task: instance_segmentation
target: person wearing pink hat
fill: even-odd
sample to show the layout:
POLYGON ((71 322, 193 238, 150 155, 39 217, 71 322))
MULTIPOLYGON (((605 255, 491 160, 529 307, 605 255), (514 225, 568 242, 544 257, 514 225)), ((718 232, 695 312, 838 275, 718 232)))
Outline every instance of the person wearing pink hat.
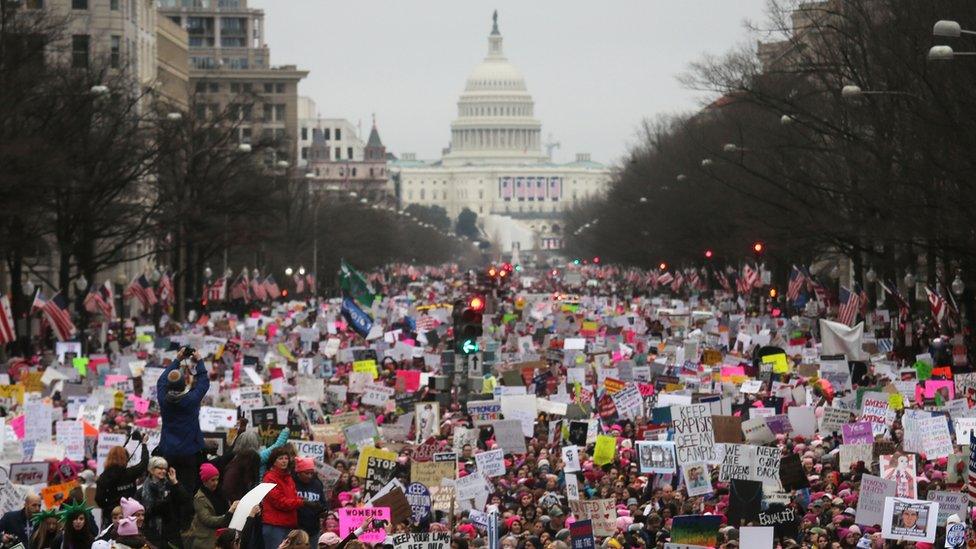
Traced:
POLYGON ((315 464, 312 458, 299 458, 295 460, 294 477, 296 490, 299 496, 308 503, 298 510, 298 527, 306 532, 310 539, 318 539, 321 528, 321 515, 324 510, 325 496, 325 489, 322 482, 315 473, 315 464))
MULTIPOLYGON (((128 466, 129 455, 123 446, 116 446, 110 449, 105 459, 104 470, 97 478, 96 485, 95 501, 102 512, 102 528, 107 527, 111 518, 111 512, 119 503, 122 498, 131 498, 135 496, 137 482, 146 472, 149 459, 149 452, 145 444, 140 444, 141 450, 139 462, 131 467, 128 466)), ((135 439, 141 441, 142 436, 138 433, 133 433, 135 439)))
POLYGON ((187 539, 189 546, 193 549, 211 549, 217 537, 217 530, 229 526, 232 517, 238 503, 237 501, 229 504, 217 490, 220 478, 219 472, 215 466, 209 463, 204 463, 200 466, 199 475, 201 486, 194 496, 193 501, 194 513, 187 539))

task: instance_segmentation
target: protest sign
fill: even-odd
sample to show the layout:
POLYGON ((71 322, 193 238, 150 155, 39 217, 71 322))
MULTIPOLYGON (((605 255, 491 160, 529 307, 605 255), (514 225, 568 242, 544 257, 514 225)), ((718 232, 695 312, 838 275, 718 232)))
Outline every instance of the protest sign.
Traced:
POLYGON ((872 426, 869 422, 863 421, 847 424, 842 427, 842 435, 844 444, 870 444, 874 442, 874 436, 872 426))
POLYGON ((471 416, 475 426, 489 425, 501 419, 501 400, 495 399, 496 400, 473 401, 468 401, 466 405, 468 412, 471 416))
POLYGON ((675 443, 668 441, 637 441, 639 464, 641 473, 672 473, 676 472, 676 466, 675 443))
POLYGON ((498 449, 487 451, 476 454, 475 458, 478 471, 488 478, 494 478, 505 474, 505 468, 503 450, 498 449))
POLYGON ((617 516, 615 502, 613 499, 595 499, 597 500, 580 501, 585 516, 592 522, 594 535, 598 537, 604 537, 613 535, 616 531, 616 522, 617 516))
POLYGON ((229 524, 229 528, 242 530, 249 515, 255 506, 259 505, 264 498, 274 487, 275 483, 260 483, 249 491, 241 498, 229 524))
POLYGON ((880 477, 868 474, 863 474, 860 491, 856 510, 855 523, 870 526, 881 524, 884 516, 885 498, 895 497, 895 481, 887 480, 880 477))
POLYGON ((11 483, 19 485, 44 485, 48 482, 49 468, 50 464, 47 462, 29 462, 27 463, 12 463, 9 467, 9 479, 11 483))
POLYGON ((373 446, 368 446, 361 449, 359 455, 355 471, 355 475, 362 478, 366 477, 369 459, 373 458, 382 460, 395 462, 397 458, 397 453, 380 449, 373 446))
POLYGON ((616 438, 612 436, 598 435, 596 441, 593 454, 593 460, 594 464, 601 466, 611 462, 614 458, 616 453, 616 438))
POLYGON ((561 447, 561 454, 564 465, 563 470, 567 473, 579 472, 581 469, 580 456, 580 448, 575 445, 561 447))
POLYGON ((494 422, 494 429, 496 441, 501 448, 507 453, 520 454, 525 454, 527 450, 525 442, 525 436, 523 432, 521 422, 517 420, 506 419, 494 422))
POLYGON ((917 491, 917 480, 916 473, 917 469, 916 460, 916 456, 912 454, 897 453, 890 455, 881 455, 879 458, 881 477, 896 482, 896 496, 900 498, 905 498, 912 499, 916 497, 917 491))
POLYGON ((56 424, 56 436, 57 443, 65 448, 65 452, 67 457, 75 461, 83 461, 85 457, 85 452, 84 427, 82 423, 77 421, 58 421, 56 424))
POLYGON ((721 517, 714 515, 680 515, 673 518, 671 532, 671 542, 676 544, 709 547, 716 547, 718 543, 718 530, 721 524, 721 517))
POLYGON ((927 418, 921 419, 918 423, 922 433, 922 447, 927 459, 932 460, 941 458, 945 458, 954 453, 953 440, 950 434, 946 416, 941 415, 938 415, 927 418))
POLYGON ((889 497, 885 499, 884 513, 882 525, 882 537, 886 539, 930 543, 935 542, 938 511, 939 504, 935 502, 918 500, 909 498, 889 497))
POLYGON ((745 441, 742 429, 742 418, 738 416, 731 416, 713 415, 712 418, 713 429, 716 443, 741 443, 745 441))
POLYGON ((775 506, 771 505, 766 510, 762 511, 758 514, 758 522, 760 526, 773 526, 776 537, 787 537, 792 539, 796 539, 799 525, 799 517, 795 508, 778 505, 775 506))
POLYGON ((688 495, 693 497, 711 493, 713 490, 707 464, 703 463, 682 464, 683 479, 688 495))
POLYGON ((375 521, 390 523, 391 515, 389 507, 354 508, 344 507, 338 510, 340 537, 344 538, 365 523, 367 528, 357 538, 364 543, 382 543, 386 538, 386 531, 381 527, 374 527, 375 521))
POLYGON ((927 494, 927 500, 933 502, 938 503, 938 511, 937 526, 941 527, 946 526, 947 518, 954 514, 960 517, 965 517, 968 513, 968 498, 966 492, 956 491, 942 491, 930 490, 927 494))
POLYGON ((690 405, 672 407, 672 420, 675 431, 675 443, 678 463, 682 465, 695 462, 715 463, 718 459, 715 447, 714 434, 710 409, 707 404, 694 404, 690 405))
POLYGON ((405 496, 411 508, 411 518, 414 523, 418 523, 427 518, 431 512, 431 498, 429 489, 424 485, 416 482, 410 484, 407 488, 405 496))
POLYGON ((850 472, 852 465, 861 462, 868 464, 873 461, 873 444, 842 444, 840 447, 839 460, 839 469, 841 473, 850 472))
POLYGON ((593 525, 590 519, 576 521, 569 526, 572 545, 572 549, 595 549, 595 545, 593 525))
POLYGON ((770 429, 763 417, 756 417, 742 422, 742 428, 745 440, 752 443, 762 444, 775 441, 775 435, 770 429))
POLYGON ((389 540, 395 549, 449 549, 451 542, 451 535, 448 533, 405 533, 392 535, 389 540))
POLYGON ((849 411, 828 407, 823 409, 823 414, 820 420, 819 430, 822 435, 826 436, 836 432, 841 431, 844 426, 850 423, 850 419, 851 415, 849 411))
POLYGON ((303 457, 311 458, 315 460, 325 460, 325 442, 308 441, 293 439, 289 439, 288 443, 292 444, 295 449, 298 456, 303 457))

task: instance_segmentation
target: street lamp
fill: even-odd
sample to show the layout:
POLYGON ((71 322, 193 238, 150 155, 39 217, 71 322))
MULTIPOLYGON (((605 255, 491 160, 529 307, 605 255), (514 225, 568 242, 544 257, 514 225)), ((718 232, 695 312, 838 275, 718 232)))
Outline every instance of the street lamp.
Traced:
POLYGON ((704 167, 709 167, 713 164, 713 160, 710 158, 706 158, 701 161, 701 166, 704 167))
POLYGON ((182 120, 182 113, 178 112, 171 112, 166 115, 167 120, 169 121, 176 122, 182 120))
POLYGON ((250 144, 246 143, 242 143, 237 146, 237 151, 241 153, 249 153, 252 151, 252 147, 250 144))
POLYGON ((208 266, 207 265, 204 269, 203 273, 205 278, 208 279, 212 278, 213 274, 213 273, 212 269, 208 266))
POLYGON ((78 291, 81 292, 87 289, 88 285, 88 282, 84 274, 81 274, 77 280, 76 278, 75 284, 78 291))
POLYGON ((965 284, 961 278, 960 274, 961 273, 957 272, 953 281, 951 284, 951 289, 953 293, 957 296, 961 296, 965 289, 965 284))
POLYGON ((363 204, 367 204, 368 203, 368 199, 364 197, 359 200, 359 202, 363 204))
POLYGON ((787 114, 783 114, 780 118, 780 123, 785 126, 793 124, 796 120, 791 116, 787 114))
POLYGON ((292 268, 293 267, 288 266, 290 267, 286 267, 285 271, 284 271, 286 276, 292 276, 293 272, 294 272, 292 268))
POLYGON ((867 282, 872 283, 874 283, 877 279, 877 274, 873 267, 872 265, 865 274, 865 278, 867 282))
POLYGON ((914 274, 910 271, 906 273, 903 281, 908 288, 913 288, 916 282, 916 278, 914 274))
POLYGON ((952 47, 945 45, 937 45, 930 48, 927 57, 928 61, 952 61, 955 56, 976 56, 976 52, 955 52, 952 47))
POLYGON ((90 88, 90 93, 96 96, 103 96, 109 94, 109 88, 104 85, 95 85, 90 88))
POLYGON ((687 176, 684 174, 679 174, 676 176, 676 180, 680 182, 687 180, 687 176))
POLYGON ((639 198, 639 202, 642 203, 646 203, 648 202, 648 198, 643 196, 639 198))
POLYGON ((304 267, 304 266, 300 266, 298 270, 299 275, 305 276, 306 271, 304 267))
POLYGON ((23 292, 25 296, 32 296, 37 288, 29 278, 23 285, 23 292))
POLYGON ((841 95, 843 99, 851 100, 859 98, 865 95, 901 95, 914 96, 911 93, 899 91, 879 90, 863 90, 860 86, 854 85, 845 85, 841 90, 841 95))
POLYGON ((280 160, 276 163, 276 167, 285 169, 289 167, 290 165, 288 161, 284 160, 280 160))
POLYGON ((949 20, 940 20, 935 23, 933 29, 933 35, 935 36, 953 38, 957 38, 964 34, 976 35, 976 31, 963 30, 958 22, 949 20))
POLYGON ((357 198, 358 196, 358 194, 354 191, 352 191, 348 193, 348 196, 351 198, 357 198))
POLYGON ((730 153, 743 152, 747 150, 742 148, 733 143, 727 143, 723 145, 723 152, 730 153))
POLYGON ((254 268, 252 271, 252 278, 257 278, 260 276, 260 272, 258 268, 254 268))

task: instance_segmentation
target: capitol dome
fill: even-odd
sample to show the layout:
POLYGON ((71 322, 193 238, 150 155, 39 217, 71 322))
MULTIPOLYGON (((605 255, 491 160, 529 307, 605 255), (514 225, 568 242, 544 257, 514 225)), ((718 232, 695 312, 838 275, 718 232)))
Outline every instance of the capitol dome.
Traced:
POLYGON ((539 163, 548 160, 541 152, 541 124, 534 116, 534 102, 528 91, 523 75, 503 54, 503 40, 498 28, 497 15, 495 11, 492 30, 488 38, 488 55, 472 71, 458 100, 458 115, 451 125, 451 145, 443 160, 446 165, 521 164, 539 163))

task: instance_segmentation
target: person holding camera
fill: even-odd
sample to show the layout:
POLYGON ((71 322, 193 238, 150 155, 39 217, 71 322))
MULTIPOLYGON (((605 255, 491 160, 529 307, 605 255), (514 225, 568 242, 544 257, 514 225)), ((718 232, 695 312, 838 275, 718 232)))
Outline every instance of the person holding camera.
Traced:
POLYGON ((149 454, 147 446, 142 443, 142 434, 136 431, 131 434, 131 439, 140 443, 141 457, 139 463, 128 467, 129 455, 123 446, 117 446, 110 449, 106 458, 103 472, 96 481, 96 488, 95 501, 103 513, 102 528, 107 527, 111 522, 112 511, 118 506, 122 498, 133 498, 136 493, 136 483, 146 473, 149 460, 149 454))
POLYGON ((190 347, 182 347, 178 353, 176 359, 165 368, 157 383, 157 399, 161 413, 161 438, 154 454, 165 458, 170 467, 176 470, 176 476, 190 494, 195 493, 198 486, 198 470, 202 462, 201 453, 204 447, 204 442, 199 423, 199 416, 201 403, 209 388, 210 382, 205 365, 198 352, 190 347), (196 364, 191 376, 189 368, 181 369, 181 361, 191 359, 196 364))

